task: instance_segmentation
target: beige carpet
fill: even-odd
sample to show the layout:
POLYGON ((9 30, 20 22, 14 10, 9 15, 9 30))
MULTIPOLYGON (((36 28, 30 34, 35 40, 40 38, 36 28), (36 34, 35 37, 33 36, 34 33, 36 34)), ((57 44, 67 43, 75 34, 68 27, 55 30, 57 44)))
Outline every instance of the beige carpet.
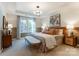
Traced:
POLYGON ((67 45, 62 44, 64 45, 60 45, 52 50, 46 53, 42 53, 37 49, 28 47, 29 44, 26 42, 25 44, 25 41, 22 37, 22 39, 13 40, 13 42, 12 46, 5 50, 4 51, 3 53, 0 53, 0 56, 78 56, 79 54, 79 48, 75 48, 67 45))

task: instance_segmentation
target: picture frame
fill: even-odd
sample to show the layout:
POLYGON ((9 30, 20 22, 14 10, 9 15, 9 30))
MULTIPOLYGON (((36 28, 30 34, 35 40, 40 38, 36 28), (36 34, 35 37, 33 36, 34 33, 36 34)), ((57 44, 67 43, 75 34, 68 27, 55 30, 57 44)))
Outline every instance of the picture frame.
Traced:
POLYGON ((5 17, 4 15, 3 18, 3 35, 7 35, 8 33, 8 22, 5 17))
POLYGON ((7 29, 8 23, 8 22, 5 17, 4 15, 3 17, 3 30, 6 29, 7 29))
POLYGON ((61 25, 61 23, 60 14, 56 14, 52 16, 50 16, 50 26, 53 27, 60 27, 61 25))

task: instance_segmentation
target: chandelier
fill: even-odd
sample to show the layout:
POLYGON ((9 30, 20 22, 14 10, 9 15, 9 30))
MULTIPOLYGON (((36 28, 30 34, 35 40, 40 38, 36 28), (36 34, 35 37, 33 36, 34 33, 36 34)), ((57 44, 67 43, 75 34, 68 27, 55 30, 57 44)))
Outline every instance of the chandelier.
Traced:
POLYGON ((42 12, 39 10, 40 6, 36 6, 36 10, 33 11, 33 14, 37 16, 40 16, 42 12))

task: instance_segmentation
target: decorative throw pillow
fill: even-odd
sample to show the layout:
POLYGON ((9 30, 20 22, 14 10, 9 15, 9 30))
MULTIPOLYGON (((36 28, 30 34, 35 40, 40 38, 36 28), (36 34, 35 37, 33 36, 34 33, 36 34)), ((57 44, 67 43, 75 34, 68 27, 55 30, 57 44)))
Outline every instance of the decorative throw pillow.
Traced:
POLYGON ((57 34, 62 35, 63 33, 63 29, 59 29, 59 33, 57 34))

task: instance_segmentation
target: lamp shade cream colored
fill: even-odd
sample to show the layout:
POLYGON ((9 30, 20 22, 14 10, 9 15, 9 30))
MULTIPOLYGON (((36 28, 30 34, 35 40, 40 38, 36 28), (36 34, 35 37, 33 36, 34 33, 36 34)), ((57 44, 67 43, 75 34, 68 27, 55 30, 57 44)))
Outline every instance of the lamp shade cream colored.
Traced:
POLYGON ((67 29, 73 29, 73 25, 67 25, 67 29))
POLYGON ((46 24, 43 24, 42 28, 42 32, 49 29, 47 28, 50 27, 46 24))
POLYGON ((8 24, 8 30, 10 30, 14 27, 13 26, 12 24, 8 24))
POLYGON ((71 36, 71 34, 73 31, 73 25, 67 25, 68 36, 71 36))

